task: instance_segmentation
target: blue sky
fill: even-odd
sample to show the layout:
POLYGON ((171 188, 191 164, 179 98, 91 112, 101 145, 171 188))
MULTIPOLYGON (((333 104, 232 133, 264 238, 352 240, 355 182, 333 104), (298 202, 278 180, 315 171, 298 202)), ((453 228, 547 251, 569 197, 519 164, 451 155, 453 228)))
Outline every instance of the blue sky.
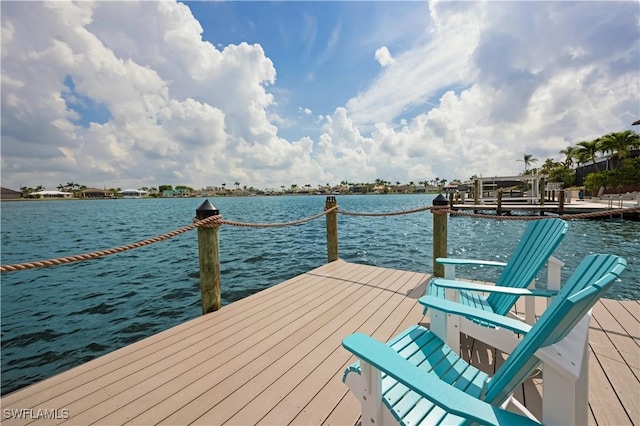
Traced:
POLYGON ((559 151, 574 143, 631 128, 630 123, 640 118, 640 5, 636 2, 449 2, 440 0, 427 2, 172 2, 1 2, 2 30, 2 187, 43 186, 50 190, 70 180, 91 187, 135 187, 184 184, 197 188, 235 182, 260 188, 311 184, 384 180, 406 182, 440 178, 465 180, 473 175, 513 175, 522 171, 518 160, 526 153, 540 159, 561 157, 559 151))
POLYGON ((417 26, 408 31, 385 31, 386 23, 395 16, 401 19, 427 9, 426 3, 414 2, 397 2, 392 5, 381 2, 337 2, 301 2, 186 2, 194 16, 203 27, 203 38, 222 49, 226 45, 244 42, 260 44, 277 70, 276 85, 270 90, 278 96, 278 105, 274 109, 284 116, 296 117, 299 121, 297 126, 281 128, 281 134, 287 138, 298 138, 319 130, 314 124, 318 115, 331 114, 337 107, 345 105, 354 94, 364 91, 381 69, 373 54, 382 44, 395 51, 406 49, 413 43, 415 38, 424 37, 423 30, 417 26), (305 110, 309 110, 313 113, 306 117, 305 110))

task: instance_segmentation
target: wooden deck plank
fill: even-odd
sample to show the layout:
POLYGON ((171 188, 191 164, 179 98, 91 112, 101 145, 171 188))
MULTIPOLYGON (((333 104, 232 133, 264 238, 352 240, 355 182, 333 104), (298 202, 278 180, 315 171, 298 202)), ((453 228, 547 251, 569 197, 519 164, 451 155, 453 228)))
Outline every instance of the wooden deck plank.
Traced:
POLYGON ((616 332, 624 336, 625 334, 633 338, 628 343, 633 347, 632 343, 635 343, 636 349, 640 347, 640 320, 637 319, 640 313, 632 313, 633 310, 640 311, 640 305, 629 304, 625 306, 619 300, 605 299, 601 299, 601 303, 593 310, 597 313, 601 313, 602 307, 606 308, 611 317, 616 321, 617 325, 615 323, 616 332))
MULTIPOLYGON (((249 349, 257 353, 265 352, 273 348, 287 336, 299 327, 298 320, 313 319, 314 307, 333 302, 331 298, 337 295, 330 290, 339 284, 338 280, 316 276, 318 286, 321 290, 320 294, 313 294, 313 304, 306 303, 304 298, 287 299, 285 306, 297 305, 297 309, 271 311, 271 317, 261 319, 257 324, 265 323, 265 327, 248 327, 230 336, 222 342, 215 343, 216 348, 222 345, 224 351, 202 352, 202 360, 173 361, 178 364, 171 373, 175 377, 151 388, 148 382, 141 382, 140 387, 147 392, 135 399, 135 391, 128 399, 132 408, 128 411, 130 415, 141 416, 134 421, 146 424, 160 421, 180 408, 179 400, 189 401, 189 390, 196 392, 200 390, 199 385, 210 379, 215 383, 226 379, 239 368, 253 361, 249 349), (164 401, 179 391, 181 397, 171 399, 176 408, 164 401), (197 368, 205 362, 208 368, 202 369, 197 368), (207 373, 213 376, 206 378, 207 373)), ((100 419, 101 423, 107 424, 122 420, 117 412, 110 416, 100 419)), ((358 268, 352 268, 351 274, 358 272, 358 268)), ((303 286, 309 286, 307 281, 303 286)), ((345 277, 351 276, 346 272, 345 277)))
MULTIPOLYGON (((598 310, 598 316, 594 316, 592 322, 596 327, 590 330, 590 359, 594 359, 606 373, 606 378, 613 393, 608 400, 606 406, 602 408, 608 411, 614 406, 619 406, 630 419, 640 419, 640 382, 638 378, 638 369, 631 366, 627 363, 626 358, 636 362, 640 351, 637 347, 634 353, 625 354, 618 346, 623 341, 633 340, 615 333, 610 333, 599 321, 604 317, 607 321, 609 316, 601 314, 609 312, 604 308, 598 310)), ((597 422, 601 423, 599 419, 602 415, 601 410, 594 409, 594 414, 597 422)), ((632 342, 623 346, 635 346, 632 342)))
MULTIPOLYGON (((123 365, 145 358, 166 347, 200 333, 206 333, 213 318, 208 316, 202 316, 145 339, 141 341, 110 353, 108 357, 101 357, 79 366, 74 369, 74 375, 62 374, 57 375, 38 383, 37 387, 32 386, 6 396, 2 400, 4 404, 19 404, 23 407, 28 408, 47 402, 52 398, 77 387, 80 383, 87 383, 100 377, 108 375, 123 365)), ((253 297, 244 299, 225 307, 223 317, 216 315, 216 322, 225 325, 229 325, 235 321, 245 321, 248 319, 232 315, 237 311, 251 309, 257 310, 262 308, 261 303, 268 303, 271 299, 289 291, 291 286, 300 281, 303 282, 310 279, 302 274, 290 280, 259 293, 253 297)), ((335 265, 330 264, 322 267, 319 272, 323 273, 339 272, 340 268, 348 266, 345 262, 335 265)), ((305 291, 302 288, 296 291, 305 291)))
MULTIPOLYGON (((328 381, 313 400, 308 403, 297 417, 292 420, 291 424, 344 424, 345 415, 348 420, 347 424, 353 424, 359 417, 359 403, 342 382, 342 376, 346 368, 356 360, 350 356, 338 369, 333 379, 328 381)), ((421 323, 428 326, 422 313, 422 309, 415 301, 424 294, 429 276, 425 275, 415 277, 421 282, 407 297, 401 298, 400 302, 378 328, 369 333, 381 341, 387 341, 400 332, 414 324, 421 323)), ((368 333, 366 324, 357 331, 368 333)))
POLYGON ((634 317, 636 321, 640 322, 640 300, 636 300, 638 301, 626 301, 622 304, 625 309, 634 317))
MULTIPOLYGON (((147 383, 136 388, 137 383, 148 378, 155 380, 165 379, 166 375, 160 375, 163 371, 181 361, 181 357, 188 360, 180 365, 181 369, 187 369, 203 361, 211 352, 207 350, 215 345, 215 352, 224 350, 235 341, 229 341, 228 336, 238 338, 241 334, 237 328, 246 330, 248 325, 252 323, 248 317, 246 321, 234 324, 222 321, 227 327, 216 327, 215 334, 209 321, 202 321, 204 326, 197 334, 186 336, 176 336, 175 342, 159 351, 148 354, 118 369, 113 370, 88 383, 83 385, 47 402, 54 405, 66 405, 70 410, 74 410, 76 420, 81 420, 97 415, 96 409, 90 408, 88 414, 84 414, 87 408, 109 399, 112 404, 118 408, 120 402, 128 403, 128 398, 135 398, 135 392, 141 387, 144 392, 155 383, 147 383)), ((311 291, 301 301, 314 301, 314 297, 324 294, 325 290, 319 282, 313 289, 309 284, 308 280, 299 280, 300 285, 308 285, 311 291)), ((190 333, 200 327, 192 327, 186 331, 190 333)), ((276 316, 284 310, 275 310, 276 316)), ((175 369, 170 374, 175 375, 179 369, 175 369)))
MULTIPOLYGON (((172 389, 177 384, 179 393, 172 395, 165 395, 166 400, 162 401, 159 409, 149 410, 134 420, 138 423, 154 423, 162 421, 171 421, 167 418, 181 411, 189 411, 184 407, 202 407, 194 409, 193 415, 187 415, 187 418, 195 419, 209 408, 218 404, 243 383, 238 381, 238 374, 246 375, 259 373, 263 367, 269 365, 272 360, 281 356, 293 345, 305 338, 305 330, 299 331, 303 327, 311 327, 315 318, 323 312, 317 313, 307 307, 299 308, 299 312, 294 312, 289 324, 276 324, 271 336, 251 348, 251 352, 238 354, 226 364, 224 370, 219 369, 209 372, 195 372, 192 377, 181 377, 179 383, 172 383, 172 389), (294 333, 292 337, 280 344, 283 339, 277 335, 294 333), (208 393, 210 399, 204 402, 201 396, 208 393), (294 317, 300 317, 296 322, 294 317)), ((337 280, 350 292, 358 290, 353 286, 344 286, 349 279, 337 280)), ((318 306, 334 306, 323 300, 318 306)), ((352 299, 347 299, 347 305, 352 299)), ((364 267, 359 266, 359 271, 364 267)), ((348 306, 343 309, 348 310, 348 306)))
POLYGON ((608 373, 604 370, 602 365, 598 361, 598 357, 590 353, 589 362, 589 406, 595 419, 596 425, 624 425, 632 423, 620 402, 618 401, 611 383, 608 378, 608 373))
MULTIPOLYGON (((344 369, 355 360, 340 346, 343 337, 358 330, 385 341, 415 323, 429 324, 416 300, 423 294, 429 275, 364 265, 350 264, 340 260, 305 273, 227 306, 214 313, 196 318, 2 398, 0 404, 3 409, 68 409, 71 416, 66 424, 290 424, 355 424, 360 417, 360 404, 341 381, 344 369)), ((629 424, 640 419, 640 303, 605 300, 596 305, 590 331, 589 424, 629 424)), ((492 374, 505 356, 481 343, 462 338, 463 351, 473 364, 492 374)), ((541 409, 540 393, 541 379, 535 378, 526 383, 516 395, 535 413, 541 409)), ((3 424, 61 424, 65 419, 40 421, 3 419, 3 424)), ((536 304, 536 312, 541 314, 546 304, 536 304)))
MULTIPOLYGON (((329 315, 331 319, 327 325, 306 338, 301 344, 293 348, 283 357, 277 360, 267 371, 263 371, 234 392, 229 398, 230 402, 221 407, 215 407, 196 420, 196 424, 210 424, 214 419, 233 424, 255 424, 284 398, 316 366, 321 363, 339 346, 343 336, 366 321, 376 309, 381 308, 387 302, 395 288, 401 273, 389 271, 376 277, 391 285, 384 287, 390 292, 381 292, 365 287, 366 295, 358 296, 358 300, 351 304, 349 310, 336 315, 332 313, 329 315)), ((348 285, 358 285, 353 282, 348 285)))
MULTIPOLYGON (((335 377, 340 376, 351 357, 349 353, 341 347, 342 339, 355 331, 353 327, 343 328, 332 335, 332 343, 327 342, 328 346, 334 348, 330 355, 325 358, 319 365, 306 367, 305 370, 309 372, 305 378, 304 372, 297 372, 292 369, 289 373, 292 377, 293 385, 288 397, 267 406, 269 411, 264 417, 257 419, 261 424, 290 424, 298 414, 291 407, 297 407, 300 412, 316 395, 305 391, 305 389, 321 389, 329 383, 336 382, 335 377)), ((357 330, 374 336, 386 335, 383 325, 394 324, 399 324, 405 315, 394 316, 395 309, 403 300, 407 301, 406 290, 412 290, 424 280, 420 274, 404 273, 398 281, 403 286, 395 292, 389 295, 380 294, 383 303, 378 307, 369 305, 358 319, 359 325, 357 330)), ((315 407, 317 413, 326 417, 336 405, 341 398, 327 397, 320 400, 324 403, 319 407, 315 407)), ((235 416, 229 423, 247 424, 243 417, 235 416)), ((340 397, 341 389, 337 389, 337 397, 340 397)))

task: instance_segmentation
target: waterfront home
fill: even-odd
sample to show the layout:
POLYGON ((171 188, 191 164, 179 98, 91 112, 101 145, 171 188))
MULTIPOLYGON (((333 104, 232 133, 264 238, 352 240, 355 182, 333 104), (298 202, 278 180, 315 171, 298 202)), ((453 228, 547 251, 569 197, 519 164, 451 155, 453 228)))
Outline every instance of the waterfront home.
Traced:
POLYGON ((1 191, 0 198, 4 200, 5 199, 20 199, 21 197, 21 192, 10 189, 9 188, 1 187, 1 191))
POLYGON ((81 197, 84 198, 112 198, 113 196, 113 192, 96 188, 87 188, 81 192, 81 197))
POLYGON ((49 191, 45 190, 43 191, 35 192, 28 194, 28 198, 53 198, 68 199, 73 197, 73 193, 68 192, 56 191, 49 191))
POLYGON ((149 193, 146 191, 139 190, 135 189, 124 189, 126 190, 119 191, 119 194, 123 196, 125 198, 141 198, 149 193))
POLYGON ((162 192, 162 196, 166 198, 183 197, 189 197, 190 195, 190 190, 189 190, 185 188, 179 188, 170 190, 165 190, 162 192))

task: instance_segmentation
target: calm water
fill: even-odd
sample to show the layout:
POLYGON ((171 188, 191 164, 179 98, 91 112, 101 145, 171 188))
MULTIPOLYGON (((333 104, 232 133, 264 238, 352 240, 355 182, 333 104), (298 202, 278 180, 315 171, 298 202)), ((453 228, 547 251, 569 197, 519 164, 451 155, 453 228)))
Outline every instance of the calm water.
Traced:
MULTIPOLYGON (((97 260, 41 269, 1 274, 1 292, 2 394, 42 379, 200 315, 199 279, 196 230, 166 241, 97 260)), ((125 200, 6 202, 1 204, 2 264, 48 259, 120 246, 167 232, 189 224, 203 199, 135 199, 125 200)), ((261 229, 223 227, 220 232, 222 289, 223 303, 227 304, 323 264, 326 260, 325 221, 321 219, 295 227, 261 229)), ((431 272, 431 214, 424 213, 382 218, 339 216, 340 257, 346 261, 424 272, 431 272)), ((571 221, 569 232, 554 255, 566 263, 565 277, 586 254, 598 252, 614 253, 625 257, 629 263, 622 280, 614 285, 608 297, 623 299, 640 299, 640 223, 627 221, 571 221)), ((449 226, 449 251, 451 256, 506 260, 527 223, 519 221, 502 221, 452 217, 449 226)), ((323 210, 325 197, 317 196, 290 197, 212 198, 225 219, 252 222, 283 222, 313 215, 323 210)), ((403 210, 432 204, 432 195, 388 195, 384 196, 337 196, 342 210, 375 212, 403 210)), ((495 272, 488 269, 469 270, 458 272, 486 280, 495 280, 495 272)))

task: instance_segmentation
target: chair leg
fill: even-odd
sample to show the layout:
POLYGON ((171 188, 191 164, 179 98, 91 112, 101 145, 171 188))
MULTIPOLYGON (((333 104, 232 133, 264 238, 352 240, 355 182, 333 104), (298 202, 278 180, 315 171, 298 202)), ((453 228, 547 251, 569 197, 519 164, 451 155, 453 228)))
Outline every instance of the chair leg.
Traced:
POLYGON ((588 424, 588 369, 589 365, 588 332, 589 321, 591 317, 589 312, 564 340, 548 347, 538 350, 537 355, 543 362, 543 423, 549 425, 565 425, 570 424, 579 425, 588 424))
POLYGON ((369 425, 383 425, 383 412, 381 374, 379 370, 364 361, 360 360, 361 369, 361 373, 365 383, 365 387, 361 402, 361 422, 362 426, 369 425))

